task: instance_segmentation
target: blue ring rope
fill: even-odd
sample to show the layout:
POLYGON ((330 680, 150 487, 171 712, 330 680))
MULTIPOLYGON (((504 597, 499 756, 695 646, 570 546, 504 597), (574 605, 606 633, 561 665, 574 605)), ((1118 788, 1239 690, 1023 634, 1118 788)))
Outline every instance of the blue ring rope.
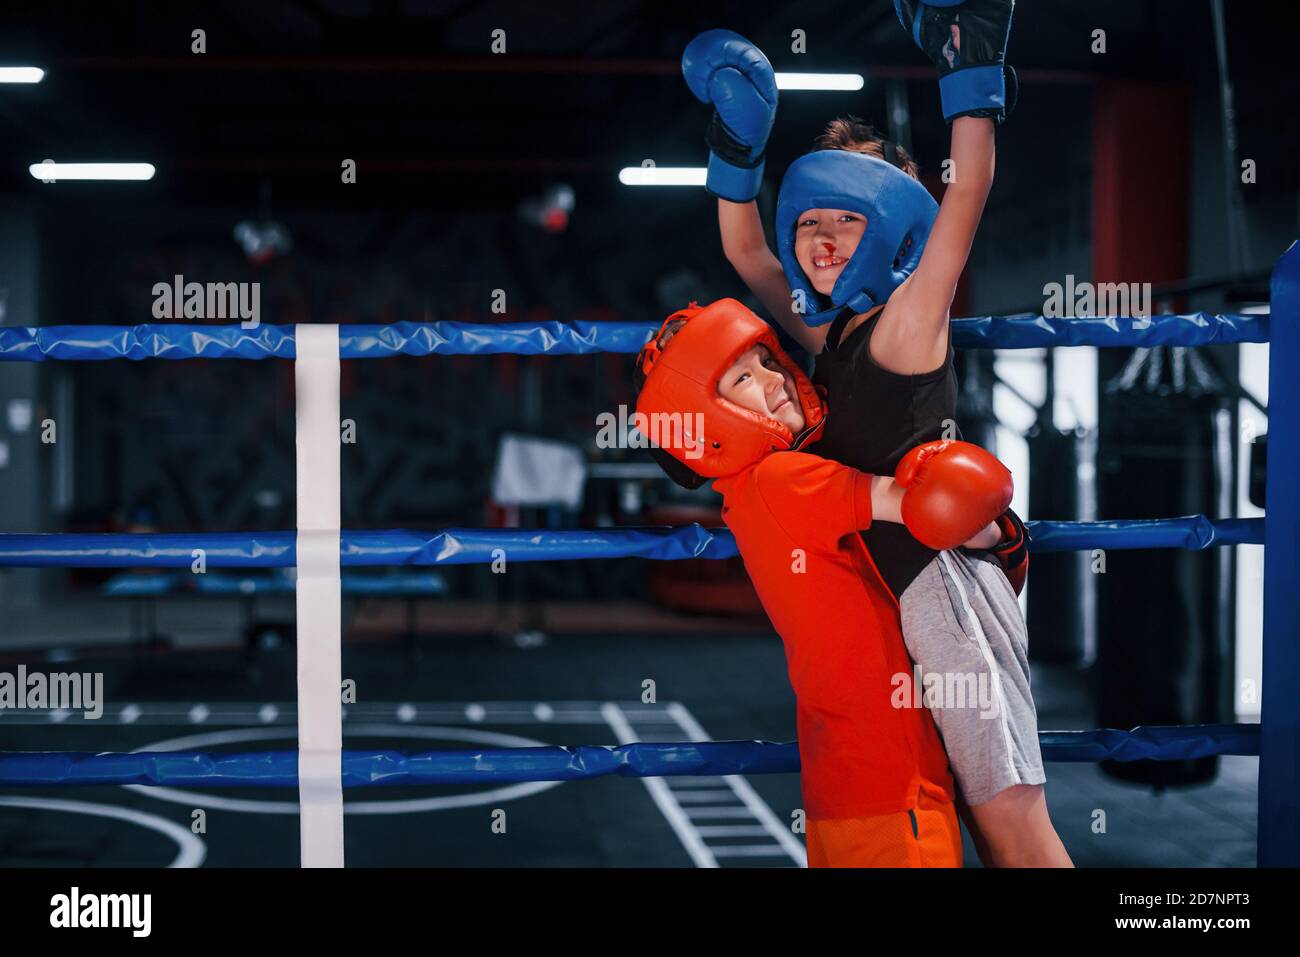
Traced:
MULTIPOLYGON (((134 326, 60 325, 37 327, 0 327, 0 359, 13 361, 142 359, 293 359, 297 353, 293 325, 262 324, 249 330, 237 324, 143 324, 134 326)), ((384 358, 398 356, 519 354, 576 355, 637 352, 655 329, 655 324, 636 322, 571 322, 476 324, 445 321, 429 323, 339 324, 340 356, 344 359, 384 358)), ((1153 316, 1145 319, 1131 317, 1067 319, 1029 315, 976 317, 951 321, 954 345, 960 348, 1036 348, 1052 346, 1192 346, 1269 341, 1269 315, 1214 314, 1199 312, 1153 316)))
MULTIPOLYGON (((498 549, 511 561, 605 560, 624 558, 667 560, 732 558, 738 554, 733 535, 726 529, 709 529, 695 524, 677 527, 580 530, 507 529, 385 530, 343 531, 341 538, 342 566, 371 566, 488 564, 500 557, 498 549)), ((270 531, 246 533, 129 533, 116 534, 0 533, 0 567, 128 567, 189 568, 200 550, 208 568, 258 568, 291 567, 296 564, 296 532, 270 531)), ((1264 544, 1263 518, 1213 521, 1201 515, 1182 518, 1099 522, 1028 522, 1031 552, 1040 553, 1096 549, 1179 548, 1193 550, 1240 544, 1264 544)))
MULTIPOLYGON (((429 751, 409 754, 390 750, 349 750, 341 753, 343 787, 577 780, 614 775, 629 777, 793 773, 800 770, 797 744, 752 741, 688 743, 638 743, 616 746, 537 747, 483 750, 429 751)), ((0 786, 111 785, 133 784, 184 787, 297 787, 298 751, 223 753, 180 751, 119 753, 61 752, 0 752, 0 786)), ((1110 729, 1040 733, 1040 746, 1045 760, 1067 762, 1158 760, 1184 760, 1224 754, 1256 756, 1259 752, 1259 725, 1210 725, 1181 727, 1141 727, 1126 731, 1110 729)))

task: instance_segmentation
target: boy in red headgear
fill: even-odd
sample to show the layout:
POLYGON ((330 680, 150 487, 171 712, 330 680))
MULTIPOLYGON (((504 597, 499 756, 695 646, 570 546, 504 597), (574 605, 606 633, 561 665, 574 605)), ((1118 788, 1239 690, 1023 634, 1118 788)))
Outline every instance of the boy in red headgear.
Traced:
POLYGON ((669 318, 638 356, 637 426, 657 445, 657 456, 675 478, 711 478, 724 500, 722 517, 734 534, 754 586, 785 645, 791 683, 796 695, 810 866, 960 867, 961 843, 947 758, 929 710, 913 696, 913 669, 901 636, 896 606, 858 532, 877 520, 909 523, 952 546, 991 544, 1000 534, 993 523, 1011 497, 1010 475, 993 456, 963 442, 937 442, 917 450, 918 474, 907 489, 888 477, 869 475, 803 451, 826 425, 826 411, 815 388, 781 349, 772 330, 740 303, 725 298, 704 308, 693 305, 669 318))

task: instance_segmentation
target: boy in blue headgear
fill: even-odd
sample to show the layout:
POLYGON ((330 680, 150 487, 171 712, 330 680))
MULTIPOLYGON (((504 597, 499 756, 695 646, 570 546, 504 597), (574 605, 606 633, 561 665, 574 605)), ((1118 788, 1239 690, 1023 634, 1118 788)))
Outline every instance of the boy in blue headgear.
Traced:
MULTIPOLYGON (((716 107, 709 131, 708 191, 717 196, 723 250, 743 280, 789 334, 817 358, 813 381, 826 390, 830 414, 815 453, 871 474, 892 474, 907 451, 924 442, 960 437, 955 424, 956 386, 948 314, 992 182, 995 127, 1015 104, 1015 74, 1004 63, 1013 0, 894 0, 900 21, 938 68, 944 114, 952 129, 951 178, 940 206, 929 196, 905 151, 854 119, 834 121, 812 151, 792 164, 782 182, 776 213, 776 257, 768 248, 755 202, 777 101, 775 74, 758 47, 731 31, 711 30, 694 39, 683 54, 683 74, 696 97, 716 107)), ((1024 526, 1010 511, 1001 520, 1005 538, 993 552, 933 551, 900 526, 878 525, 861 533, 885 581, 898 601, 904 641, 920 672, 939 677, 945 691, 973 686, 990 690, 979 707, 944 694, 928 697, 966 806, 964 818, 985 864, 1004 866, 1072 866, 1047 812, 1027 658, 1027 636, 1016 597, 1027 565, 1024 526)))

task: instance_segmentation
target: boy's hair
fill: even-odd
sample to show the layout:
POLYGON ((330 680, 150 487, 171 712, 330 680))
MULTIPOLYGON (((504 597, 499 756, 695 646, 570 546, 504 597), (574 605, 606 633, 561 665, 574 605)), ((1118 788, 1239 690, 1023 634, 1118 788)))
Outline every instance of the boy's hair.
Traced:
POLYGON ((904 148, 883 136, 871 125, 857 117, 851 116, 833 119, 821 135, 814 141, 814 150, 837 149, 864 153, 890 163, 919 181, 919 167, 904 148))

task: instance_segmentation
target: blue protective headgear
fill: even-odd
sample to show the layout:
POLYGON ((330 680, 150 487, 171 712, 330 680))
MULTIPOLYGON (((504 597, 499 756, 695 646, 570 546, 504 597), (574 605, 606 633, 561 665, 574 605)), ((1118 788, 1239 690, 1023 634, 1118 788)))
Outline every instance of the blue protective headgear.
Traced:
POLYGON ((802 317, 808 326, 818 326, 829 322, 846 306, 862 313, 883 302, 916 269, 939 207, 920 182, 884 160, 857 152, 829 148, 801 156, 788 169, 780 187, 776 215, 777 251, 792 292, 803 291, 811 311, 802 317), (829 305, 814 289, 795 256, 795 234, 800 215, 813 208, 845 209, 865 216, 867 221, 863 236, 833 287, 829 305))

